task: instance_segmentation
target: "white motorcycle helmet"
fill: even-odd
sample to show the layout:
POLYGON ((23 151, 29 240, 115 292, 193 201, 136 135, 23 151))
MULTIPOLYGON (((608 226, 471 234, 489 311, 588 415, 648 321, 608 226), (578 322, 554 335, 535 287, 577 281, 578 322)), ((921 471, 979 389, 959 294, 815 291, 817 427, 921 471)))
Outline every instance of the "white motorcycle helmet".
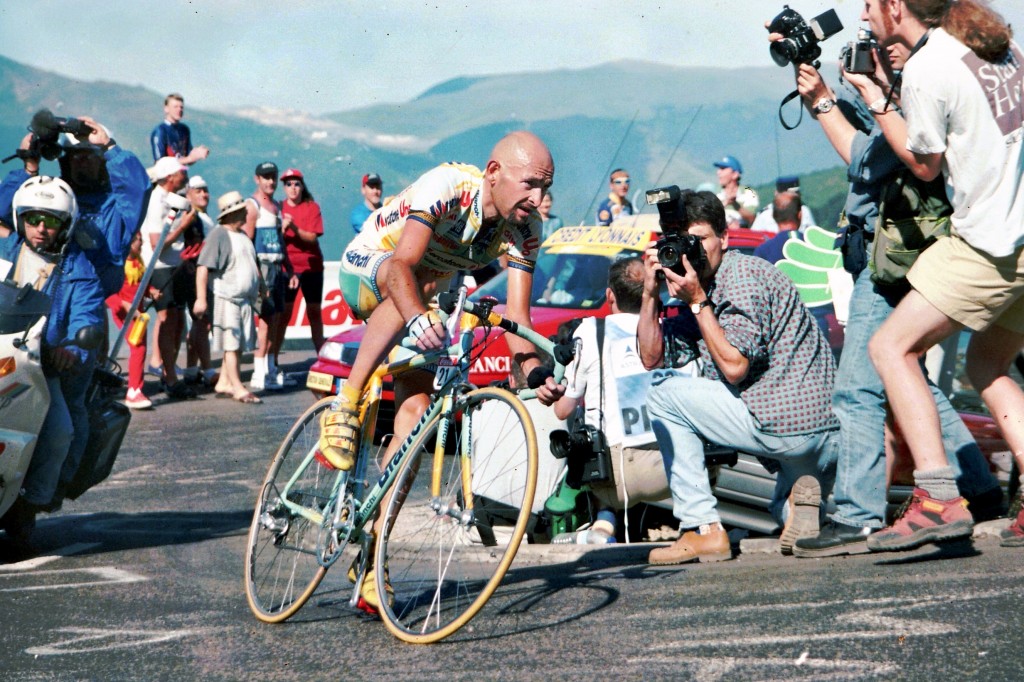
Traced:
POLYGON ((62 221, 62 226, 50 251, 54 253, 58 252, 66 240, 68 233, 78 216, 78 205, 74 193, 68 184, 59 178, 48 176, 35 176, 24 182, 13 197, 12 206, 19 234, 24 238, 25 230, 23 215, 29 212, 39 212, 53 216, 62 221))

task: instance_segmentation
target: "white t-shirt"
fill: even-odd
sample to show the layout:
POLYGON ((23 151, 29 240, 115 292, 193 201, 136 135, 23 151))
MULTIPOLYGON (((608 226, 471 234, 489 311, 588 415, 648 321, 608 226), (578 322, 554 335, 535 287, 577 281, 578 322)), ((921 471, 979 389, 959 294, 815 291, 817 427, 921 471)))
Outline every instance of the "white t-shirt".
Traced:
POLYGON ((1003 63, 992 64, 981 59, 960 42, 940 28, 934 30, 926 43, 905 67, 902 97, 906 115, 909 150, 919 154, 942 153, 948 195, 954 210, 952 222, 958 234, 974 247, 996 257, 1009 255, 1024 242, 1024 171, 1021 154, 1024 135, 1024 105, 1021 101, 1024 82, 1024 57, 1015 42, 1003 63))
MULTIPOLYGON (((154 251, 150 235, 155 234, 158 238, 162 231, 165 220, 171 210, 163 201, 170 193, 157 184, 151 192, 146 214, 140 229, 142 236, 142 261, 148 267, 154 251)), ((155 265, 155 269, 175 267, 181 263, 181 252, 185 245, 183 234, 162 251, 155 265)))
MULTIPOLYGON (((779 231, 778 225, 773 216, 773 204, 769 204, 756 214, 754 221, 749 228, 756 231, 762 231, 777 234, 779 231)), ((800 229, 803 230, 808 227, 816 225, 811 207, 803 205, 801 209, 801 216, 800 229)))
POLYGON ((586 318, 576 329, 573 337, 581 339, 582 347, 579 355, 566 369, 567 386, 565 395, 576 399, 583 398, 586 407, 585 418, 588 424, 602 429, 610 445, 638 446, 656 442, 646 408, 647 391, 655 374, 667 372, 695 377, 695 367, 692 363, 681 369, 646 371, 637 352, 636 337, 639 315, 618 312, 605 318, 603 359, 604 373, 604 425, 600 424, 601 399, 595 318, 586 318))

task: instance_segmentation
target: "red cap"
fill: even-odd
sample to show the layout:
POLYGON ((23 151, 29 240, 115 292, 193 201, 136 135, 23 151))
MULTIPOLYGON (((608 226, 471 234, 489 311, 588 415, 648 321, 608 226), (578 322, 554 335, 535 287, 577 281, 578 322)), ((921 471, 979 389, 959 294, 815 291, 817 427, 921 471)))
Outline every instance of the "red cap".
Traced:
POLYGON ((297 178, 304 181, 304 176, 300 170, 294 168, 290 168, 281 173, 280 180, 283 181, 289 178, 297 178))

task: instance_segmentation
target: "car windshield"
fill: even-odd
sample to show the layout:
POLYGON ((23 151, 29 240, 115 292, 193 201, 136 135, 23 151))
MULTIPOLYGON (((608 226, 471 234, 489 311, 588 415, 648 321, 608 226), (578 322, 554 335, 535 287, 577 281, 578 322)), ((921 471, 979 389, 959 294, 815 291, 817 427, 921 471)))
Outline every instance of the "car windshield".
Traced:
MULTIPOLYGON (((536 265, 531 296, 533 306, 553 308, 594 309, 601 307, 605 300, 609 265, 620 253, 611 256, 574 253, 555 253, 545 250, 541 254, 536 265)), ((496 276, 474 291, 471 298, 477 300, 484 296, 492 296, 503 304, 507 302, 507 270, 496 276)))

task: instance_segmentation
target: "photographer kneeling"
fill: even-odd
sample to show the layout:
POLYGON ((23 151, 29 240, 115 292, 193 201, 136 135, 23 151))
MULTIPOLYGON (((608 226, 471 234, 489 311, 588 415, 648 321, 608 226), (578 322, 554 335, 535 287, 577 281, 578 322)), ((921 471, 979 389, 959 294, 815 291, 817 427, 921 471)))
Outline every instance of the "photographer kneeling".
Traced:
MULTIPOLYGON (((668 378, 653 385, 648 393, 648 410, 668 475, 674 514, 680 521, 681 536, 674 544, 651 551, 649 562, 658 565, 731 559, 730 541, 720 522, 705 465, 704 441, 779 461, 782 484, 810 473, 828 487, 834 474, 834 437, 838 424, 830 409, 835 367, 829 346, 791 281, 767 261, 729 251, 723 204, 711 192, 680 192, 674 187, 648 192, 648 203, 658 203, 664 239, 648 251, 638 331, 639 352, 645 367, 680 366, 699 357, 700 378, 668 378), (659 289, 662 276, 670 294, 690 307, 677 316, 663 319, 659 289), (684 331, 696 319, 699 335, 684 331), (673 251, 678 252, 678 263, 672 264, 673 251)), ((804 500, 793 494, 782 544, 817 530, 819 508, 793 508, 804 500)), ((799 481, 795 489, 818 488, 813 480, 799 481)))
POLYGON ((587 532, 568 533, 554 538, 553 543, 585 541, 588 545, 614 541, 616 509, 625 509, 639 502, 650 502, 665 499, 668 495, 667 481, 661 455, 645 413, 645 397, 653 376, 643 366, 636 349, 636 335, 645 275, 644 265, 639 256, 617 260, 609 269, 606 295, 611 312, 606 318, 585 318, 573 334, 581 348, 565 372, 568 380, 565 395, 553 405, 557 418, 566 420, 575 413, 582 402, 586 408, 581 419, 577 416, 570 432, 554 432, 552 448, 555 452, 555 433, 564 436, 559 450, 568 455, 570 477, 585 479, 602 506, 596 521, 587 532))

